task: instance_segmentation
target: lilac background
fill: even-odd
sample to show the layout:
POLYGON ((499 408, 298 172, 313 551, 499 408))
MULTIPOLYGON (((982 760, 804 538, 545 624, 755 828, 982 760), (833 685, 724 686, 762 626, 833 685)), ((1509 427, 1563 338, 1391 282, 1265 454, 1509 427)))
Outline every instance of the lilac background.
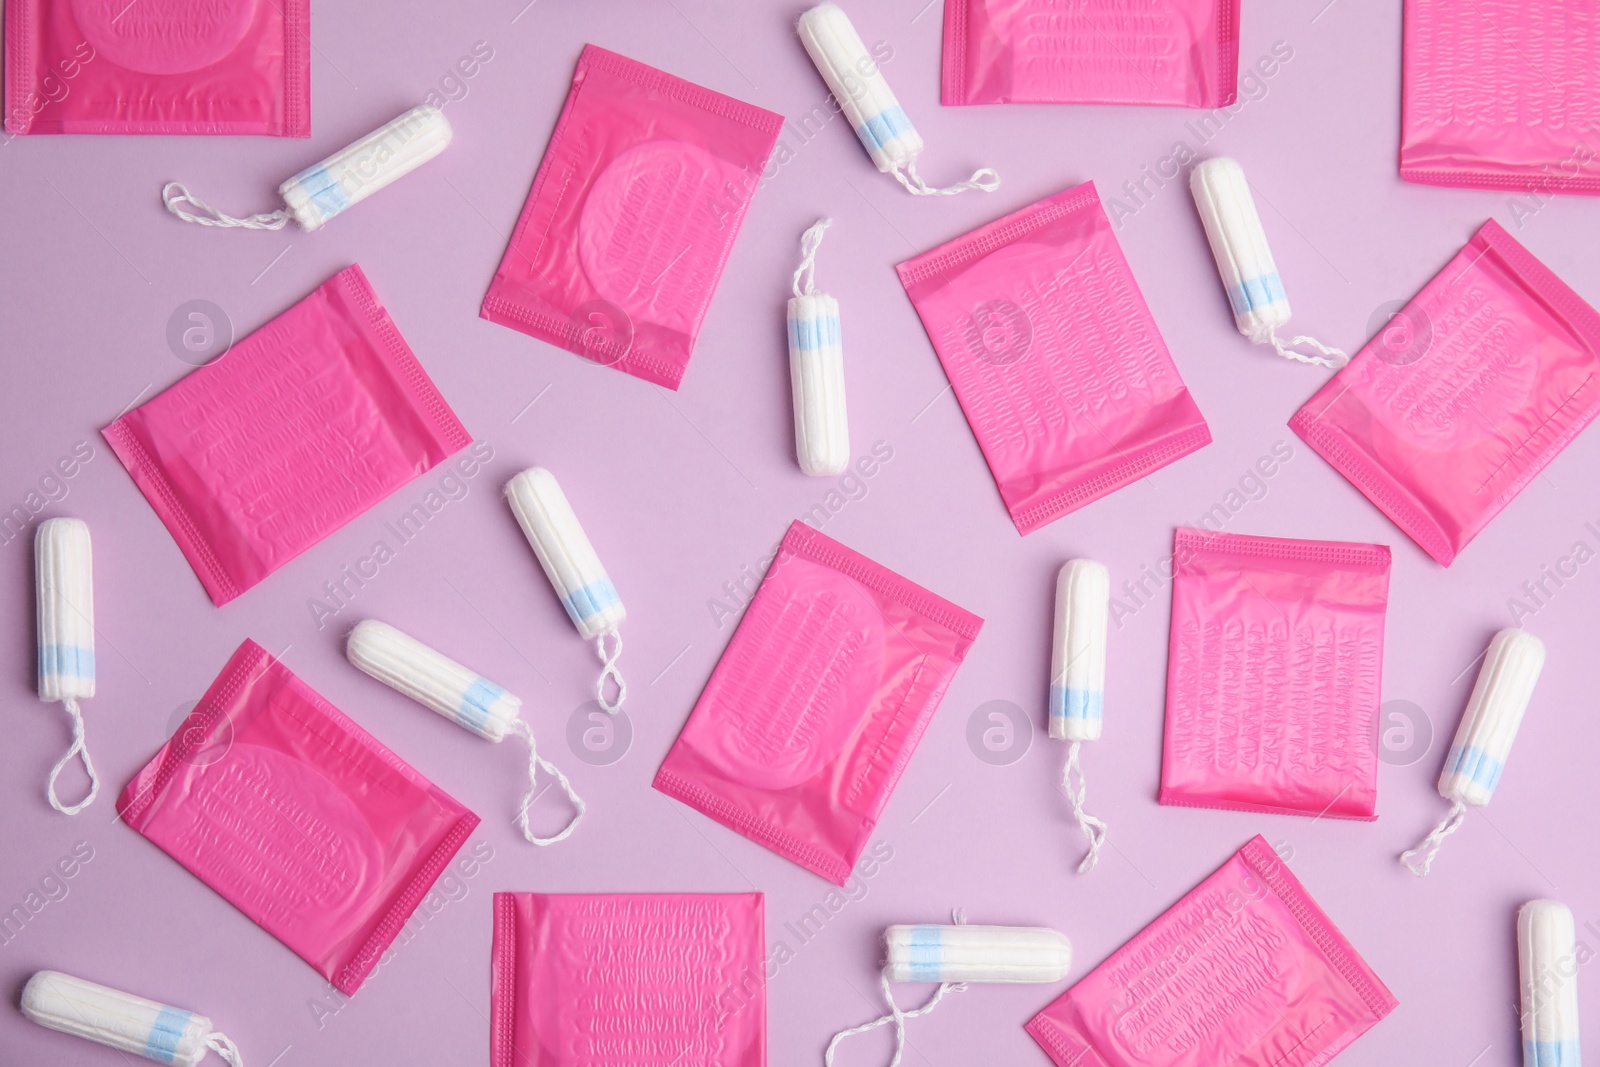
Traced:
MULTIPOLYGON (((1341 1065, 1517 1063, 1514 908, 1536 895, 1564 898, 1600 947, 1593 784, 1596 567, 1583 567, 1528 623, 1547 642, 1550 660, 1497 799, 1448 843, 1430 880, 1415 881, 1394 860, 1445 811, 1432 786, 1488 634, 1512 621, 1506 600, 1600 525, 1600 433, 1584 434, 1446 571, 1431 561, 1284 427, 1325 372, 1277 360, 1235 334, 1190 198, 1180 181, 1158 190, 1119 230, 1132 269, 1217 440, 1199 454, 1019 540, 892 264, 1069 185, 1094 178, 1107 198, 1172 152, 1199 114, 1170 108, 938 106, 939 0, 856 0, 860 33, 895 49, 886 74, 929 143, 923 173, 940 183, 992 164, 1006 179, 999 193, 919 201, 876 172, 841 121, 806 144, 791 123, 782 139, 795 154, 757 194, 679 394, 606 370, 476 317, 585 43, 591 41, 793 117, 823 102, 825 91, 792 32, 793 4, 472 1, 318 6, 313 33, 314 131, 311 140, 36 137, 0 148, 4 243, 0 504, 16 504, 82 439, 96 452, 44 513, 82 516, 94 532, 100 692, 85 708, 103 796, 75 820, 45 806, 44 777, 67 743, 66 716, 33 696, 32 557, 24 536, 0 545, 0 577, 13 622, 0 654, 8 723, 0 753, 0 910, 20 903, 79 841, 94 857, 0 952, 0 988, 11 1002, 33 969, 56 967, 210 1014, 258 1067, 365 1062, 483 1062, 492 891, 765 890, 769 941, 796 951, 770 984, 771 1062, 815 1064, 830 1033, 878 1014, 876 933, 888 922, 939 921, 958 904, 976 921, 1052 925, 1071 935, 1082 975, 1257 833, 1264 833, 1402 1002, 1397 1012, 1341 1056, 1341 1065), (838 220, 820 253, 819 286, 844 298, 853 452, 887 441, 894 455, 824 526, 826 532, 988 620, 874 835, 894 857, 805 945, 786 927, 827 895, 826 883, 649 789, 649 782, 732 631, 707 606, 835 484, 802 476, 793 461, 782 309, 802 229, 822 213, 838 220), (1173 527, 1210 509, 1280 440, 1295 455, 1226 526, 1235 532, 1385 542, 1395 549, 1383 694, 1426 710, 1434 744, 1415 764, 1383 767, 1375 825, 1157 807, 1169 603, 1165 591, 1112 635, 1105 739, 1084 751, 1092 810, 1110 822, 1112 847, 1091 877, 1072 873, 1082 847, 1055 784, 1063 749, 1042 736, 1054 571, 1073 554, 1105 560, 1118 583, 1169 553, 1173 527), (323 629, 307 601, 360 556, 442 476, 421 478, 223 610, 216 608, 96 430, 190 369, 167 348, 167 317, 187 299, 213 300, 247 333, 356 260, 456 412, 495 459, 323 629), (295 672, 486 819, 474 838, 494 854, 337 1013, 317 1018, 326 985, 307 966, 114 817, 112 800, 247 635, 283 656, 295 672), (580 833, 548 851, 522 844, 511 821, 523 764, 377 685, 342 662, 343 633, 373 615, 433 641, 525 697, 544 746, 592 805, 580 833), (562 738, 596 671, 497 494, 511 473, 536 461, 556 469, 626 601, 633 748, 611 766, 585 766, 562 738), (235 213, 273 207, 276 182, 435 91, 479 40, 494 54, 447 109, 457 141, 439 160, 316 234, 219 232, 181 225, 161 211, 156 191, 173 177, 235 213), (1006 767, 980 762, 967 743, 969 717, 995 699, 1026 708, 1037 731, 1024 758, 1006 767)), ((1406 186, 1396 179, 1401 8, 1391 0, 1248 2, 1241 65, 1288 41, 1294 54, 1202 151, 1237 155, 1250 173, 1300 329, 1353 349, 1382 305, 1409 298, 1492 214, 1582 295, 1600 299, 1593 201, 1562 197, 1517 228, 1506 194, 1406 186)), ((907 1064, 1046 1063, 1020 1025, 1066 987, 975 987, 912 1028, 907 1064)), ((0 1064, 115 1063, 116 1058, 1 1011, 0 1064)), ((842 1050, 840 1066, 884 1062, 888 1040, 882 1030, 842 1050)), ((539 803, 551 827, 565 814, 553 793, 539 803)), ((1597 977, 1581 974, 1590 1027, 1597 977)))

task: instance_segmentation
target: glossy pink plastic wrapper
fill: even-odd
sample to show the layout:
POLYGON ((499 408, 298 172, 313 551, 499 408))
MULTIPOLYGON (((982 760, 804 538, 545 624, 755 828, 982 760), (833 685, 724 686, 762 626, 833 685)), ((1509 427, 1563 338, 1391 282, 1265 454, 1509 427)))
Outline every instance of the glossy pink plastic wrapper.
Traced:
MULTIPOLYGON (((1504 0, 1405 0, 1402 137, 1399 169, 1404 180, 1423 184, 1516 190, 1539 194, 1600 194, 1600 63, 1596 63, 1596 42, 1600 35, 1600 7, 1591 0, 1545 0, 1537 5, 1504 0)), ((1510 207, 1518 219, 1537 210, 1538 200, 1513 200, 1510 207)))
POLYGON ((1393 1010, 1398 1002, 1261 836, 1256 837, 1203 882, 1031 1020, 1025 1028, 1060 1067, 1321 1067, 1393 1010))
POLYGON ((982 620, 797 521, 791 526, 736 631, 654 781, 656 788, 838 885, 844 884, 955 672, 981 628, 982 620))
POLYGON ((591 44, 581 55, 569 94, 508 247, 481 306, 481 316, 603 364, 674 389, 678 388, 715 288, 783 122, 782 116, 712 91, 591 44))
POLYGON ((243 643, 172 738, 125 787, 116 808, 125 821, 307 962, 346 996, 357 990, 480 820, 428 781, 249 639, 243 643))
POLYGON ((394 491, 470 443, 470 438, 395 327, 358 266, 352 265, 223 355, 106 427, 102 433, 172 535, 216 604, 226 603, 394 491))
POLYGON ((646 1067, 693 1064, 697 1067, 763 1067, 766 1063, 766 981, 763 894, 553 894, 495 893, 491 997, 490 1067, 646 1067))
POLYGON ((1492 219, 1420 293, 1291 419, 1289 426, 1439 563, 1447 565, 1600 411, 1600 315, 1492 219))
POLYGON ((1014 524, 1024 535, 1210 443, 1207 425, 1183 383, 1120 248, 1092 181, 1056 194, 898 266, 899 276, 919 315, 987 461, 1014 524))
POLYGON ((10 0, 5 5, 5 128, 8 133, 249 134, 302 137, 310 135, 308 0, 10 0))
POLYGON ((1237 97, 1240 0, 1157 0, 1136 4, 1115 0, 948 0, 945 5, 941 100, 946 105, 1009 103, 1117 103, 1215 108, 1232 104, 1237 97))
POLYGON ((1391 559, 1387 546, 1258 537, 1180 528, 1175 535, 1172 615, 1160 803, 1368 820, 1376 817, 1377 764, 1374 721, 1379 705, 1384 630, 1391 559))

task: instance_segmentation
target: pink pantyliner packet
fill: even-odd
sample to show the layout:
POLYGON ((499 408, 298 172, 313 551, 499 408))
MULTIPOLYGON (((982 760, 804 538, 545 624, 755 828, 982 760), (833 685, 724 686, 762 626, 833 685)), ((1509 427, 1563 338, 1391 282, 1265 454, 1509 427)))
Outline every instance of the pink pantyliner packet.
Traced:
POLYGON ((1092 181, 1046 198, 896 267, 980 445, 1014 524, 1024 535, 1210 443, 1209 429, 1182 381, 1121 250, 1092 181))
POLYGON ((1125 0, 1086 0, 1065 4, 1057 0, 947 0, 945 5, 941 99, 946 106, 1001 103, 1119 103, 1216 108, 1233 104, 1237 96, 1240 0, 1153 0, 1132 5, 1125 0))
POLYGON ((396 490, 469 444, 471 439, 406 344, 357 265, 350 266, 218 358, 106 427, 102 434, 175 539, 216 605, 225 604, 396 490))
MULTIPOLYGON (((1404 0, 1403 108, 1400 172, 1403 179, 1422 184, 1516 190, 1545 195, 1562 193, 1600 196, 1600 63, 1596 63, 1596 41, 1600 36, 1600 6, 1589 0, 1550 0, 1532 5, 1494 0, 1404 0)), ((1513 199, 1509 205, 1518 222, 1537 211, 1540 202, 1513 199)))
POLYGON ((1265 841, 1257 835, 1219 869, 1037 1015, 1025 1027, 1059 1067, 1320 1067, 1398 1006, 1397 1001, 1265 841))
POLYGON ((654 787, 838 885, 844 885, 956 670, 981 628, 982 620, 796 520, 789 529, 763 581, 656 778, 654 787))
POLYGON ((1374 721, 1379 706, 1384 630, 1391 559, 1387 546, 1259 537, 1180 528, 1175 535, 1172 615, 1160 804, 1369 820, 1376 817, 1377 772, 1374 721))
POLYGON ((5 5, 4 78, 5 128, 8 133, 179 134, 310 136, 309 0, 214 0, 200 5, 188 0, 10 0, 5 5))
POLYGON ((1600 314, 1491 219, 1423 290, 1289 421, 1290 427, 1438 562, 1447 565, 1600 412, 1600 314))
POLYGON ((594 45, 586 46, 579 60, 572 86, 507 249, 482 304, 480 315, 597 362, 676 390, 681 381, 702 322, 740 226, 784 120, 782 116, 707 89, 594 45))
POLYGON ((496 892, 491 982, 490 1067, 593 1067, 597 1065, 694 1065, 698 1067, 764 1067, 766 1060, 766 975, 763 894, 555 894, 496 892))
POLYGON ((317 970, 342 993, 350 996, 360 986, 480 820, 345 716, 254 642, 246 639, 168 743, 126 786, 116 805, 121 818, 317 970))

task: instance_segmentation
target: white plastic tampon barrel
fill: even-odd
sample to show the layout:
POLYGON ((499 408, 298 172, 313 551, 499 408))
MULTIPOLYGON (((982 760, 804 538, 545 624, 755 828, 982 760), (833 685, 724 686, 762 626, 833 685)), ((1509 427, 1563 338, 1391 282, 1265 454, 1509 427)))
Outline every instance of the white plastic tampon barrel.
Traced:
POLYGON ((1081 874, 1094 868, 1107 832, 1106 823, 1085 812, 1086 788, 1080 764, 1080 743, 1096 741, 1101 737, 1109 607, 1109 571, 1104 565, 1089 559, 1074 559, 1060 569, 1057 580, 1051 682, 1049 692, 1049 735, 1054 739, 1071 742, 1062 775, 1062 784, 1071 805, 1073 816, 1090 848, 1078 867, 1081 874))
POLYGON ((1527 902, 1519 911, 1517 921, 1524 1067, 1580 1067, 1579 1010, 1576 979, 1579 967, 1589 957, 1578 953, 1574 917, 1569 907, 1561 902, 1546 899, 1527 902))
POLYGON ((507 485, 508 499, 518 522, 562 604, 583 639, 594 641, 603 667, 596 685, 597 699, 606 711, 615 715, 626 698, 626 686, 616 665, 623 646, 619 627, 626 617, 625 607, 553 474, 536 466, 517 474, 507 485), (606 698, 606 678, 612 678, 618 691, 614 702, 606 698), (605 648, 608 636, 614 641, 610 652, 605 648))
POLYGON ((291 217, 307 231, 314 231, 339 214, 440 154, 452 140, 452 129, 440 108, 423 104, 408 111, 346 147, 283 182, 278 189, 286 207, 275 211, 242 218, 225 215, 191 195, 181 183, 169 182, 163 189, 163 201, 168 210, 182 219, 208 226, 273 230, 280 229, 291 217))
POLYGON ((844 472, 850 459, 839 307, 835 297, 815 290, 815 255, 831 219, 822 219, 807 230, 801 240, 802 262, 792 281, 793 296, 787 302, 787 325, 797 453, 800 468, 808 475, 835 475, 844 472))
POLYGON ((516 820, 527 841, 540 846, 559 842, 573 833, 587 808, 562 772, 539 755, 531 727, 520 716, 521 700, 498 685, 394 627, 376 620, 364 620, 353 629, 347 641, 347 657, 354 666, 399 692, 488 741, 499 743, 510 733, 521 737, 529 749, 528 783, 516 820), (561 831, 550 837, 535 836, 529 825, 529 807, 536 795, 535 782, 538 768, 556 778, 576 810, 572 818, 561 831))
POLYGON ((82 714, 77 701, 95 694, 95 655, 91 540, 87 524, 75 518, 53 518, 39 524, 35 539, 38 694, 43 702, 61 702, 72 720, 72 743, 67 753, 53 767, 48 778, 47 797, 53 809, 75 815, 94 801, 100 785, 86 746, 82 714), (57 776, 74 757, 81 758, 91 786, 84 799, 73 805, 62 805, 56 794, 57 776))
POLYGON ((1348 362, 1347 354, 1302 335, 1284 343, 1275 333, 1289 322, 1292 312, 1248 183, 1239 163, 1230 157, 1216 157, 1197 164, 1191 174, 1191 190, 1239 330, 1252 343, 1271 345, 1284 357, 1333 368, 1348 362), (1293 350, 1296 345, 1314 348, 1316 355, 1303 354, 1293 350))
POLYGON ((889 926, 885 933, 889 979, 898 982, 1050 983, 1063 980, 1071 970, 1072 945, 1066 936, 1052 929, 1000 926, 919 924, 889 926))
POLYGON ((926 145, 887 84, 880 67, 845 14, 836 4, 829 2, 815 6, 801 15, 797 27, 802 43, 848 121, 880 172, 891 174, 915 195, 951 195, 973 189, 991 192, 998 188, 999 176, 990 168, 979 169, 969 180, 944 188, 929 187, 917 172, 917 160, 926 145))
POLYGON ((174 1067, 196 1067, 210 1050, 234 1067, 242 1067, 242 1057, 233 1042, 215 1030, 207 1017, 54 971, 39 971, 30 978, 21 995, 21 1012, 32 1021, 51 1029, 80 1037, 120 1051, 174 1067))
POLYGON ((1545 648, 1540 640, 1522 628, 1511 628, 1498 631, 1491 641, 1437 784, 1440 795, 1452 804, 1449 814, 1416 848, 1401 855, 1401 861, 1416 875, 1426 875, 1443 839, 1461 827, 1467 806, 1487 807, 1497 785, 1545 661, 1545 648))

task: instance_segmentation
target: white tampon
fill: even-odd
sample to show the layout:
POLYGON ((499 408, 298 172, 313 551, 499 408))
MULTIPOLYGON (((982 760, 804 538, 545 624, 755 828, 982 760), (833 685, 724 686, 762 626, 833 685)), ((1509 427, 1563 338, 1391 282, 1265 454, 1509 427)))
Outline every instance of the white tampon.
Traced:
POLYGON ((1051 929, 993 926, 969 926, 958 910, 953 925, 895 925, 885 930, 886 962, 879 979, 889 1013, 870 1022, 836 1033, 825 1050, 825 1067, 832 1067, 836 1048, 843 1039, 885 1025, 894 1026, 895 1048, 888 1067, 897 1067, 903 1056, 906 1020, 930 1013, 948 992, 963 992, 969 983, 1050 983, 1063 980, 1071 969, 1072 947, 1065 935, 1051 929), (890 985, 892 981, 939 983, 934 995, 921 1007, 906 1012, 897 1005, 890 985))
POLYGON ((608 713, 614 714, 622 708, 627 687, 616 665, 623 646, 618 626, 627 618, 625 608, 554 476, 545 468, 533 467, 518 474, 507 484, 507 494, 514 514, 562 604, 583 639, 594 641, 603 668, 596 684, 597 700, 608 713), (616 701, 608 700, 605 690, 608 677, 616 684, 616 701), (614 639, 611 651, 606 651, 606 637, 614 639))
POLYGON ((1521 986, 1521 1020, 1524 1067, 1580 1067, 1577 986, 1576 979, 1579 966, 1587 957, 1578 955, 1574 918, 1568 906, 1555 900, 1533 900, 1524 905, 1518 912, 1517 928, 1521 986))
POLYGON ((518 715, 522 703, 515 695, 395 628, 375 620, 365 620, 356 626, 347 639, 347 657, 355 667, 488 741, 499 743, 510 733, 520 736, 529 750, 528 784, 519 808, 517 824, 526 840, 538 846, 549 845, 563 840, 573 832, 587 809, 562 771, 539 755, 531 727, 518 715), (529 825, 529 808, 535 796, 536 774, 540 767, 557 779, 576 812, 563 829, 551 837, 536 837, 529 825))
POLYGON ((953 195, 975 188, 989 193, 998 188, 1001 179, 992 168, 981 168, 969 179, 944 188, 931 187, 918 175, 916 163, 925 145, 883 77, 882 71, 843 11, 834 3, 823 3, 805 12, 798 21, 798 35, 843 113, 880 172, 891 174, 914 195, 953 195))
POLYGON ((1078 869, 1085 874, 1095 866, 1107 832, 1106 823, 1084 812, 1086 789, 1079 761, 1081 742, 1098 740, 1101 734, 1109 606, 1109 572, 1103 564, 1087 559, 1075 559, 1062 566, 1057 579, 1052 673, 1049 694, 1049 733, 1051 738, 1071 742, 1061 778, 1075 820, 1090 846, 1078 869))
POLYGON ((1536 637, 1519 627, 1499 631, 1491 641, 1438 782, 1438 793, 1452 805, 1449 813, 1416 848, 1401 854, 1401 862, 1417 876, 1427 875, 1444 838, 1460 829, 1468 806, 1483 807, 1489 804, 1545 661, 1545 647, 1536 637))
POLYGON ((225 215, 191 195, 181 183, 169 182, 161 191, 166 209, 185 221, 213 227, 279 230, 292 218, 307 231, 314 231, 332 218, 440 154, 450 143, 453 130, 439 108, 424 104, 410 110, 357 141, 283 182, 278 189, 286 207, 242 218, 225 215))
POLYGON ((73 816, 84 809, 96 798, 99 782, 85 742, 83 717, 77 700, 95 695, 95 669, 91 542, 88 526, 80 519, 56 518, 43 521, 37 528, 35 542, 38 663, 38 693, 43 702, 61 702, 72 720, 72 741, 68 751, 53 767, 48 777, 47 798, 54 809, 73 816), (73 805, 63 806, 56 794, 57 776, 74 757, 80 757, 91 784, 87 797, 73 805))
POLYGON ((807 475, 835 475, 843 472, 850 461, 839 309, 835 298, 814 288, 815 255, 831 219, 822 219, 807 230, 801 240, 802 262, 792 281, 793 296, 787 302, 787 323, 797 454, 800 467, 807 475))
POLYGON ((175 1067, 196 1067, 209 1049, 233 1067, 242 1067, 243 1059, 237 1047, 224 1035, 214 1030, 211 1021, 206 1017, 54 971, 39 971, 30 978, 21 995, 21 1010, 26 1017, 42 1026, 175 1067))
POLYGON ((1348 355, 1302 334, 1284 343, 1275 332, 1287 324, 1292 313, 1247 181, 1239 164, 1229 157, 1217 157, 1200 162, 1191 172, 1191 190, 1240 332, 1253 343, 1270 345, 1285 358, 1328 367, 1341 367, 1348 361, 1348 355), (1308 355, 1293 350, 1297 345, 1312 348, 1318 355, 1308 355))

